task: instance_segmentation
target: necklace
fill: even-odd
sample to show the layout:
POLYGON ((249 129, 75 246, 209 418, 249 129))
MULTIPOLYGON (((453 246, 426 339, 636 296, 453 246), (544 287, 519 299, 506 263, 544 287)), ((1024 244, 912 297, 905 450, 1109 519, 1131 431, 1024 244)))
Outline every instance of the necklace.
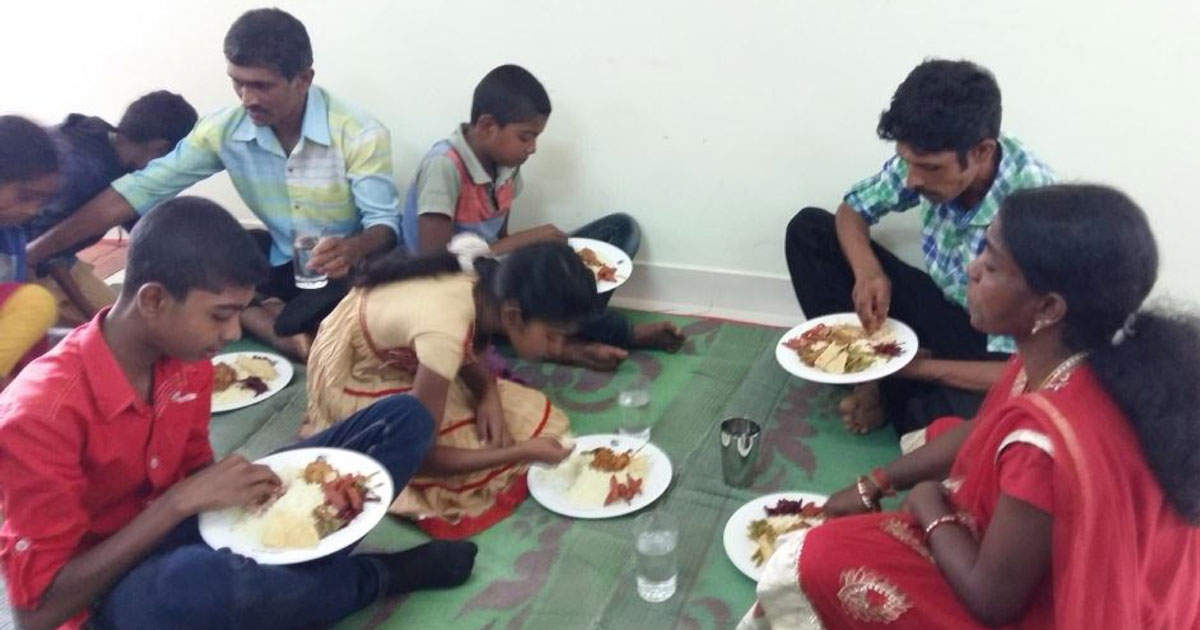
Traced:
POLYGON ((1039 385, 1031 390, 1027 388, 1028 378, 1024 368, 1019 375, 1014 383, 1013 396, 1032 391, 1037 391, 1046 389, 1057 390, 1066 384, 1074 370, 1087 359, 1088 352, 1078 352, 1059 363, 1039 385))

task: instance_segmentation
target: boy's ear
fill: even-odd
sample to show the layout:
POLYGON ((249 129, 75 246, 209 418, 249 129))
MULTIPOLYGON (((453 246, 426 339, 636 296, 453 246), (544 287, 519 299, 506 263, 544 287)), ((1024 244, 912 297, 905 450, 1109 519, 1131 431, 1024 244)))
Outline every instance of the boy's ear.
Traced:
POLYGON ((155 282, 151 282, 144 285, 137 290, 135 297, 135 304, 142 317, 149 320, 156 319, 177 302, 162 284, 155 282))
POLYGON ((479 117, 472 125, 479 131, 485 133, 491 133, 499 130, 502 126, 492 114, 486 114, 486 113, 479 116, 479 117))

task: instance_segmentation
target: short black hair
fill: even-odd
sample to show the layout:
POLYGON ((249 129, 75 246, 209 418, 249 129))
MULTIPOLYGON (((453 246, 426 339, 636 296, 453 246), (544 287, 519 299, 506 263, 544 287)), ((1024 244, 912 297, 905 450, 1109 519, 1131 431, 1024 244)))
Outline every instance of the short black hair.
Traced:
POLYGON ((44 175, 57 173, 59 169, 59 160, 54 141, 47 131, 32 121, 19 116, 6 115, 0 117, 0 183, 23 181, 44 175))
POLYGON ((180 95, 162 89, 140 97, 127 107, 117 127, 118 131, 133 142, 144 143, 159 139, 167 140, 171 145, 175 145, 192 130, 198 119, 197 111, 180 95))
POLYGON ((523 122, 531 120, 538 116, 549 116, 551 112, 550 99, 543 85, 527 70, 517 65, 509 64, 497 67, 486 74, 474 90, 470 118, 470 122, 474 125, 485 114, 491 115, 501 126, 516 122, 523 122))
POLYGON ((164 286, 173 297, 182 301, 192 289, 219 292, 230 287, 252 287, 261 284, 270 272, 268 262, 251 236, 228 211, 210 200, 192 196, 182 196, 164 202, 138 221, 131 235, 123 294, 132 295, 145 284, 156 282, 164 286))
POLYGON ((304 25, 292 15, 278 8, 264 8, 249 11, 240 16, 229 29, 224 41, 224 53, 228 61, 238 66, 267 67, 277 70, 285 79, 292 80, 299 72, 313 66, 313 55, 310 40, 304 25))
POLYGON ((970 61, 925 60, 909 73, 893 95, 889 108, 881 113, 877 130, 880 139, 903 143, 923 152, 957 151, 961 165, 965 165, 967 151, 985 139, 999 138, 1002 115, 1001 93, 994 76, 986 69, 970 61))

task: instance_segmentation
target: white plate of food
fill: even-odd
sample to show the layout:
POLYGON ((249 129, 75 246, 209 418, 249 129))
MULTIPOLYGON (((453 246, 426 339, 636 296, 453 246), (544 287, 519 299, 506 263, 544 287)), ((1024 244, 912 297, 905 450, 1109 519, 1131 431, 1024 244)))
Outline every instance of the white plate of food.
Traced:
POLYGON ((818 494, 799 492, 783 492, 760 497, 745 504, 734 513, 727 522, 723 534, 724 549, 731 562, 744 574, 757 582, 760 578, 763 565, 774 550, 776 539, 784 534, 797 530, 810 528, 824 522, 824 516, 819 513, 828 497, 818 494))
POLYGON ((633 270, 633 263, 627 254, 619 248, 606 242, 587 238, 572 237, 568 239, 568 244, 579 254, 585 265, 595 273, 598 293, 605 293, 618 287, 628 280, 633 270))
POLYGON ((776 360, 785 370, 805 380, 830 384, 857 384, 881 379, 903 368, 916 356, 919 344, 916 333, 905 324, 891 318, 873 334, 867 335, 856 313, 838 313, 812 319, 793 328, 782 336, 776 348, 776 360))
POLYGON ((583 519, 599 519, 616 517, 635 512, 651 504, 665 492, 671 483, 673 471, 670 459, 659 447, 642 439, 613 434, 595 434, 576 438, 572 455, 555 467, 533 465, 527 474, 528 486, 534 499, 549 510, 565 516, 583 519))
POLYGON ((290 361, 279 355, 267 352, 233 352, 219 355, 211 359, 215 370, 212 404, 212 413, 226 412, 258 403, 274 395, 288 385, 294 374, 294 369, 290 361))
POLYGON ((204 541, 216 550, 225 548, 263 564, 278 565, 299 563, 323 557, 350 546, 366 535, 386 514, 393 496, 393 482, 387 470, 378 461, 358 452, 335 448, 305 448, 276 453, 255 462, 270 467, 284 482, 284 492, 266 505, 255 509, 233 508, 199 515, 199 530, 204 541))

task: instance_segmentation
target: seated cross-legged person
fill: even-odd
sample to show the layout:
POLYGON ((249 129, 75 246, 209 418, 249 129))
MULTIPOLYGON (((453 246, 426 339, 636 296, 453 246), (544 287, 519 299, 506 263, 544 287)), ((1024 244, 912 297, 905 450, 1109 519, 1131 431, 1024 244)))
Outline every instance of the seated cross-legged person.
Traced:
POLYGON ((890 421, 901 436, 945 415, 971 416, 978 408, 984 393, 997 379, 1013 346, 1012 339, 973 330, 966 311, 967 266, 983 250, 986 231, 1004 199, 1014 191, 1053 183, 1052 172, 1012 136, 1001 134, 1001 93, 993 76, 985 69, 967 61, 930 60, 918 65, 900 85, 879 120, 878 136, 896 142, 896 155, 887 161, 879 173, 852 186, 834 215, 815 207, 802 210, 788 224, 785 248, 792 284, 806 318, 813 318, 830 313, 856 311, 866 329, 875 330, 890 316, 913 327, 925 352, 894 377, 858 386, 840 402, 839 409, 850 432, 867 433, 890 421), (914 268, 871 240, 869 228, 889 213, 919 210, 925 270, 914 268))
MULTIPOLYGON (((404 243, 410 252, 432 253, 444 250, 452 235, 471 231, 490 242, 494 253, 501 254, 537 241, 564 241, 568 236, 552 224, 512 233, 508 230, 512 204, 524 187, 520 168, 535 151, 537 139, 546 126, 552 108, 543 85, 528 70, 512 64, 494 68, 480 82, 474 91, 470 122, 458 126, 450 137, 435 144, 423 159, 406 198, 403 214, 404 243)), ((663 349, 675 353, 686 339, 672 322, 634 324, 620 312, 606 308, 612 291, 596 297, 593 317, 549 359, 610 371, 628 356, 629 348, 663 349)), ((576 230, 571 236, 590 238, 613 244, 633 258, 641 244, 640 231, 632 216, 613 213, 576 230)))
POLYGON ((862 477, 827 500, 825 524, 781 538, 757 585, 759 602, 738 627, 742 630, 981 630, 988 628, 1032 630, 1189 630, 1200 627, 1200 507, 1198 446, 1200 439, 1200 324, 1195 315, 1144 308, 1157 276, 1159 253, 1145 214, 1123 193, 1101 186, 1054 186, 1012 193, 987 231, 985 251, 971 264, 968 305, 971 323, 983 332, 1013 336, 1018 349, 972 422, 939 420, 940 435, 913 452, 862 477), (880 498, 909 491, 899 511, 878 511, 880 498))
MULTIPOLYGON (((0 559, 18 627, 34 630, 89 628, 95 630, 287 630, 327 626, 378 599, 425 588, 462 584, 474 565, 473 543, 437 541, 402 552, 349 555, 349 550, 309 563, 271 567, 208 545, 199 536, 196 515, 205 511, 259 504, 279 488, 280 481, 270 469, 233 455, 215 462, 208 431, 214 374, 210 358, 241 334, 239 316, 268 272, 267 261, 232 215, 213 203, 193 196, 171 199, 138 222, 132 233, 125 284, 118 300, 26 368, 0 395, 0 559)), ((420 402, 408 395, 383 398, 332 428, 292 447, 338 447, 364 453, 381 462, 401 489, 422 462, 433 441, 433 420, 420 402)))
MULTIPOLYGON (((145 167, 150 161, 166 154, 192 129, 197 120, 196 111, 179 95, 164 91, 157 91, 142 96, 130 104, 116 127, 101 118, 74 113, 49 130, 58 144, 62 165, 58 192, 25 227, 27 238, 32 241, 68 217, 121 176, 145 167)), ((100 240, 100 234, 79 243, 43 262, 36 270, 39 284, 51 291, 57 299, 60 325, 73 327, 91 319, 98 310, 115 302, 117 294, 96 275, 91 265, 77 258, 76 253, 100 240)), ((133 227, 131 221, 125 224, 127 228, 133 227)))
POLYGON ((26 262, 24 225, 35 215, 39 207, 55 194, 58 187, 60 163, 52 137, 34 122, 15 116, 0 116, 0 389, 30 359, 46 349, 45 337, 56 318, 55 300, 51 293, 42 287, 28 282, 29 276, 26 262))
POLYGON ((273 272, 259 288, 261 301, 241 314, 247 330, 297 359, 306 358, 310 334, 347 291, 346 275, 358 260, 395 247, 399 229, 399 198, 393 181, 390 133, 379 122, 314 84, 313 55, 307 31, 296 18, 278 9, 255 9, 240 16, 228 31, 224 43, 227 71, 241 104, 204 117, 171 153, 120 179, 67 219, 30 244, 30 260, 36 263, 76 243, 153 210, 159 202, 222 170, 227 171, 242 200, 267 229, 256 234, 258 245, 268 253, 273 272), (309 267, 332 280, 323 288, 303 290, 295 285, 292 266, 293 229, 304 226, 328 233, 313 251, 309 267))
POLYGON ((569 429, 569 418, 540 391, 491 375, 483 352, 491 335, 504 334, 522 358, 540 359, 553 354, 589 315, 596 289, 594 277, 567 244, 544 242, 517 248, 499 260, 491 257, 487 243, 473 233, 455 236, 449 252, 411 259, 400 251, 368 264, 348 296, 322 324, 309 358, 307 431, 324 430, 377 400, 402 390, 419 399, 438 423, 436 443, 421 470, 393 505, 391 511, 418 519, 417 524, 434 537, 455 538, 473 535, 508 516, 527 496, 525 473, 531 463, 558 463, 571 452, 558 441, 569 429))

